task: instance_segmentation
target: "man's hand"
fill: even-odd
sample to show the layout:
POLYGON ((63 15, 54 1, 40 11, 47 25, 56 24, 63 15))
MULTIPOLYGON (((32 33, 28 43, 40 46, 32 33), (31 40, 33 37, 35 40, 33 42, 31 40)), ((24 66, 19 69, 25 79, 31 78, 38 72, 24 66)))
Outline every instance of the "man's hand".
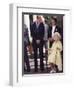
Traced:
POLYGON ((40 42, 40 40, 36 40, 36 43, 39 44, 40 42))

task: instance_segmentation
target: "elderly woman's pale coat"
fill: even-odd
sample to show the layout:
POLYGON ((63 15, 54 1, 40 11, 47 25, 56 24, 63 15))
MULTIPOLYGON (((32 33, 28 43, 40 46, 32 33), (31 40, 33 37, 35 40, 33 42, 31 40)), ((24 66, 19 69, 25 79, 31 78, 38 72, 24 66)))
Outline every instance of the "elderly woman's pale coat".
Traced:
POLYGON ((61 57, 62 45, 61 41, 57 41, 56 43, 55 40, 51 48, 49 49, 48 54, 48 62, 49 64, 52 63, 57 65, 60 72, 62 69, 62 58, 61 57))

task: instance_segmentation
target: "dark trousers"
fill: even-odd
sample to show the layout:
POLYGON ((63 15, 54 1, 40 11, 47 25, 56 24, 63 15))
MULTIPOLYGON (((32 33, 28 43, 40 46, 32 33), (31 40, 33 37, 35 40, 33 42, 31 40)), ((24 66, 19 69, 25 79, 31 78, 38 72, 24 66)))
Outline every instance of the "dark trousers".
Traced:
MULTIPOLYGON (((24 42, 24 61, 26 65, 27 69, 27 71, 30 71, 30 66, 29 59, 27 51, 27 46, 24 42)), ((25 70, 25 67, 24 68, 25 70)))
POLYGON ((43 57, 43 43, 45 42, 41 41, 40 40, 40 44, 37 44, 36 41, 33 41, 33 45, 34 55, 34 60, 35 70, 38 70, 38 64, 37 60, 38 56, 38 50, 39 48, 39 52, 40 64, 40 69, 43 70, 44 70, 43 57))

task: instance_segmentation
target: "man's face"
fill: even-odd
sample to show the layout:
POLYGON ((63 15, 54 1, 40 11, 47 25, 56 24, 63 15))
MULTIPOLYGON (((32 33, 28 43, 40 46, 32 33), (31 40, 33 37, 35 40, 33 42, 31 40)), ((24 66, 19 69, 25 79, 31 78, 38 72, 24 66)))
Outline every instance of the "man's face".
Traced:
POLYGON ((56 25, 56 24, 55 20, 51 19, 51 24, 52 26, 56 25))
POLYGON ((39 23, 43 21, 42 20, 40 16, 37 18, 37 22, 39 23))

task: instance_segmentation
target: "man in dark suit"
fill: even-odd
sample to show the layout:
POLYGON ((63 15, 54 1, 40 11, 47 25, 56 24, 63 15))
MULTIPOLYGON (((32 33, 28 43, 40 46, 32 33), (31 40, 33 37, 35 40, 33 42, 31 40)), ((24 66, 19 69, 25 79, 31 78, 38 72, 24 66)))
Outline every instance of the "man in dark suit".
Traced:
POLYGON ((51 26, 49 28, 49 34, 48 32, 49 36, 50 46, 51 47, 53 42, 53 38, 52 38, 55 32, 56 32, 60 33, 61 37, 61 41, 63 45, 63 31, 57 24, 57 19, 53 17, 51 19, 51 26))
POLYGON ((38 54, 38 48, 39 50, 40 64, 40 68, 42 72, 44 70, 43 57, 43 48, 44 40, 43 42, 44 34, 44 24, 42 23, 41 16, 37 16, 37 20, 31 25, 31 34, 33 41, 32 41, 34 53, 34 60, 35 70, 37 73, 38 69, 38 64, 37 60, 38 54))

